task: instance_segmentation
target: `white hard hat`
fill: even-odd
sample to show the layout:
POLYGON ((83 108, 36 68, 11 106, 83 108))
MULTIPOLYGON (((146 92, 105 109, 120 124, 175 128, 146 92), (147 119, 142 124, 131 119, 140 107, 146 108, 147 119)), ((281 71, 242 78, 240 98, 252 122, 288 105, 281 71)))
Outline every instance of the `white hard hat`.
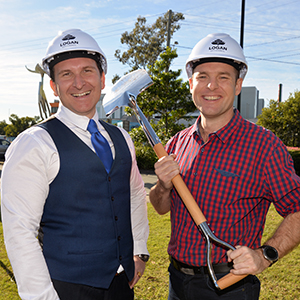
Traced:
POLYGON ((206 62, 222 62, 227 63, 235 67, 239 72, 239 76, 244 79, 246 75, 248 67, 246 59, 244 55, 243 50, 239 44, 232 38, 228 34, 222 33, 213 33, 215 34, 210 34, 198 42, 193 49, 186 63, 186 70, 188 78, 192 77, 193 71, 195 67, 199 64, 206 62))
POLYGON ((46 51, 46 55, 42 60, 42 65, 45 72, 50 76, 50 68, 54 65, 59 62, 70 58, 79 57, 89 57, 100 63, 101 67, 105 74, 107 73, 107 62, 106 57, 104 53, 95 40, 88 34, 84 32, 79 29, 70 29, 68 30, 59 32, 57 36, 50 42, 46 51))

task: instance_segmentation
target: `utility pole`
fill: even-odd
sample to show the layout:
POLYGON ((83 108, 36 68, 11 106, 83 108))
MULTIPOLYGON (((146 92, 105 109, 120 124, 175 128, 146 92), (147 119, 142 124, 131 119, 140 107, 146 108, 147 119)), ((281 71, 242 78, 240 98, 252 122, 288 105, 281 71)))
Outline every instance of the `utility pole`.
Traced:
MULTIPOLYGON (((240 35, 240 45, 243 49, 244 37, 244 27, 245 11, 245 0, 242 0, 241 18, 241 22, 240 35)), ((238 96, 237 103, 237 108, 241 114, 241 96, 242 90, 241 92, 238 96)))
POLYGON ((279 103, 282 102, 282 85, 280 82, 279 86, 278 101, 279 103))
MULTIPOLYGON (((171 31, 171 22, 172 14, 172 10, 169 10, 168 13, 167 31, 167 45, 165 46, 170 47, 171 31)), ((165 70, 165 72, 168 72, 169 70, 169 65, 168 65, 165 70)))
POLYGON ((171 31, 171 22, 172 14, 172 10, 169 10, 168 13, 169 19, 168 17, 167 30, 167 47, 170 47, 171 31))

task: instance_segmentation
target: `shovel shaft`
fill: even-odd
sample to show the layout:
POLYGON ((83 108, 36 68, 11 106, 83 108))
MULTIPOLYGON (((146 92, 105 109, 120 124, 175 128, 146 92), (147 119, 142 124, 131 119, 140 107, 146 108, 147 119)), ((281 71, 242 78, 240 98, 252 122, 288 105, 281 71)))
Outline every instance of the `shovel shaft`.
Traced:
MULTIPOLYGON (((206 220, 206 219, 199 207, 180 175, 176 175, 172 180, 172 182, 186 207, 193 219, 197 226, 198 225, 202 223, 207 221, 206 220)), ((158 157, 160 158, 168 155, 161 143, 157 143, 153 148, 158 157)))
POLYGON ((217 281, 218 288, 221 290, 222 290, 234 284, 243 279, 249 275, 235 275, 231 273, 228 273, 228 274, 224 276, 217 281))

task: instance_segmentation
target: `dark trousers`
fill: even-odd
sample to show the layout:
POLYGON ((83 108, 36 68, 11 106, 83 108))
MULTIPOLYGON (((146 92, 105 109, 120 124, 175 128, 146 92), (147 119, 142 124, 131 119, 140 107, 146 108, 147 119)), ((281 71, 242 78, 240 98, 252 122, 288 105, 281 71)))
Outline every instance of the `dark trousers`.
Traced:
POLYGON ((130 289, 127 277, 124 271, 121 275, 115 276, 109 288, 107 289, 97 288, 84 285, 69 283, 52 279, 53 285, 59 296, 60 300, 134 300, 134 293, 133 289, 130 289))
MULTIPOLYGON (((168 300, 213 300, 217 299, 224 300, 255 300, 259 299, 260 287, 260 283, 256 276, 249 275, 244 279, 230 287, 220 291, 216 289, 209 275, 205 274, 187 275, 175 269, 172 263, 169 267, 169 272, 170 276, 169 281, 169 296, 168 300)), ((227 274, 216 274, 218 279, 227 274)))

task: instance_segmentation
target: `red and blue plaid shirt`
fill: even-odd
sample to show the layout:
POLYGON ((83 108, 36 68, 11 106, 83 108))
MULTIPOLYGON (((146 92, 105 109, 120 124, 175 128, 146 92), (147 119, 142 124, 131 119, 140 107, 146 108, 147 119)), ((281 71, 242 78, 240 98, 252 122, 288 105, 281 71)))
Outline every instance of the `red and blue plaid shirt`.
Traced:
MULTIPOLYGON (((266 215, 271 202, 274 204, 279 214, 284 217, 293 212, 300 211, 300 179, 295 173, 292 159, 283 143, 271 132, 243 119, 237 110, 233 118, 226 126, 214 133, 210 134, 208 142, 204 143, 199 133, 198 125, 200 117, 194 125, 178 133, 167 144, 166 149, 169 154, 176 153, 182 177, 206 218, 210 228, 219 238, 233 245, 245 245, 251 248, 259 248, 264 227, 266 215)), ((206 266, 206 241, 193 221, 177 193, 173 189, 171 205, 171 227, 172 231, 168 251, 171 256, 184 263, 195 266, 206 266)), ((212 263, 218 263, 227 262, 226 249, 213 243, 212 254, 212 263)))

